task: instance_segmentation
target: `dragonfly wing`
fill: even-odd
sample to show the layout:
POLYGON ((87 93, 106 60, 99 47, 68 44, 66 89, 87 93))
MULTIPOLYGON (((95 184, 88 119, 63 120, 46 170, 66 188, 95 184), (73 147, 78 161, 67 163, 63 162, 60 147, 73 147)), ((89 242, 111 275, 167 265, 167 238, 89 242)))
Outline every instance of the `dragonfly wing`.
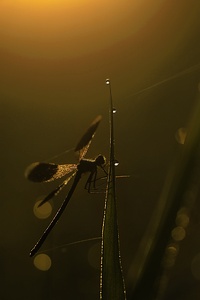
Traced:
POLYGON ((60 165, 52 163, 36 162, 28 166, 28 167, 25 172, 25 177, 31 181, 36 182, 49 182, 62 177, 76 170, 78 165, 74 164, 68 164, 60 165))
POLYGON ((102 118, 102 116, 98 115, 95 119, 91 124, 88 129, 82 137, 78 143, 75 149, 76 152, 79 152, 79 160, 80 160, 84 157, 87 152, 90 145, 91 141, 94 136, 98 126, 102 118))
POLYGON ((60 191, 64 188, 76 173, 75 171, 74 173, 61 183, 59 186, 46 196, 38 206, 39 207, 43 205, 45 203, 51 199, 55 196, 57 196, 60 191))

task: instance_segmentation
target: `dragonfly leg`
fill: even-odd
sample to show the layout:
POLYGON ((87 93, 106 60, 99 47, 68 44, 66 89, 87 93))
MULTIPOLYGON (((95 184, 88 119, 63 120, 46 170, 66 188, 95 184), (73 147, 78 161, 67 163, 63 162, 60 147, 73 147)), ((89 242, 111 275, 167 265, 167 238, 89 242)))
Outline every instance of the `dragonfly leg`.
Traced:
POLYGON ((100 176, 102 177, 97 178, 97 170, 90 173, 90 174, 85 185, 85 190, 86 188, 89 193, 102 193, 95 190, 99 189, 97 188, 96 187, 96 182, 100 180, 103 182, 99 185, 105 184, 104 183, 106 179, 108 174, 104 168, 102 167, 103 172, 104 170, 105 176, 100 176), (105 179, 103 180, 102 179, 105 179))
POLYGON ((97 176, 97 172, 96 170, 94 178, 93 187, 96 188, 96 184, 97 176))
POLYGON ((92 171, 94 172, 91 172, 87 180, 85 186, 85 190, 86 188, 89 193, 90 193, 91 189, 91 185, 93 181, 93 187, 95 190, 95 185, 97 173, 97 171, 92 171))

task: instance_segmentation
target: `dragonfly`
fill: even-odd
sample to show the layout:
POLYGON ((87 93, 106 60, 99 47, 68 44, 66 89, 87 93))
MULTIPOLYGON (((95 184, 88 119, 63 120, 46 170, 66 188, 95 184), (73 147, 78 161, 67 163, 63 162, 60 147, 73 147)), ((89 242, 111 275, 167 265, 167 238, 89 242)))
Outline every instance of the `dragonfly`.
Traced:
POLYGON ((31 248, 30 255, 31 257, 35 255, 43 244, 47 237, 54 227, 60 218, 71 198, 77 186, 77 185, 83 174, 89 173, 85 186, 85 187, 90 193, 92 182, 95 189, 95 185, 97 174, 98 168, 101 168, 107 176, 107 172, 104 168, 106 161, 105 156, 100 154, 94 159, 86 159, 85 156, 87 152, 101 120, 102 116, 98 115, 94 120, 89 127, 76 146, 75 151, 78 155, 79 164, 60 164, 41 162, 36 162, 29 165, 25 172, 25 177, 29 180, 33 182, 50 182, 63 177, 67 175, 67 178, 60 184, 41 201, 39 205, 40 206, 47 202, 55 196, 67 185, 70 180, 74 177, 74 180, 68 193, 66 197, 58 210, 50 223, 44 232, 41 237, 32 249, 31 248))

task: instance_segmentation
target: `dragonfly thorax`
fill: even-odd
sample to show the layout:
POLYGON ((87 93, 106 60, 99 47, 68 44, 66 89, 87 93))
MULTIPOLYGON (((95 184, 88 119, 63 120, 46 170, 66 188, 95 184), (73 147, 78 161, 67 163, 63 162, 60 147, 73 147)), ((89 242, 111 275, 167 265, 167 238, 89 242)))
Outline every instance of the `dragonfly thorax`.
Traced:
POLYGON ((82 159, 77 166, 78 171, 81 173, 92 172, 96 172, 97 168, 97 166, 102 167, 105 163, 105 157, 103 155, 99 155, 94 159, 82 159))
POLYGON ((101 166, 105 165, 106 161, 106 160, 105 156, 104 156, 100 154, 96 157, 95 161, 97 166, 101 166))

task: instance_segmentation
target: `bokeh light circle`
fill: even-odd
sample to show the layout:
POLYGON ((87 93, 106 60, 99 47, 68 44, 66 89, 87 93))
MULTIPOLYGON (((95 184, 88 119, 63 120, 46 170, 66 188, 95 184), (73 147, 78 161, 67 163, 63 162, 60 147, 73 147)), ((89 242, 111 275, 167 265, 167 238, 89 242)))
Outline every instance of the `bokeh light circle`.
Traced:
POLYGON ((43 271, 48 271, 51 267, 51 259, 48 255, 44 254, 39 254, 37 255, 36 255, 33 262, 35 267, 40 270, 43 271))
POLYGON ((187 129, 183 127, 181 128, 180 128, 176 131, 175 136, 176 140, 179 144, 184 145, 186 139, 187 133, 187 129))
POLYGON ((184 228, 180 226, 178 226, 173 229, 171 234, 173 239, 176 241, 180 241, 184 239, 186 235, 186 232, 184 228))
POLYGON ((35 204, 33 208, 33 211, 35 216, 40 219, 45 219, 49 217, 51 215, 52 211, 52 206, 49 201, 43 204, 43 205, 39 207, 39 203, 40 204, 42 200, 38 200, 35 204))

